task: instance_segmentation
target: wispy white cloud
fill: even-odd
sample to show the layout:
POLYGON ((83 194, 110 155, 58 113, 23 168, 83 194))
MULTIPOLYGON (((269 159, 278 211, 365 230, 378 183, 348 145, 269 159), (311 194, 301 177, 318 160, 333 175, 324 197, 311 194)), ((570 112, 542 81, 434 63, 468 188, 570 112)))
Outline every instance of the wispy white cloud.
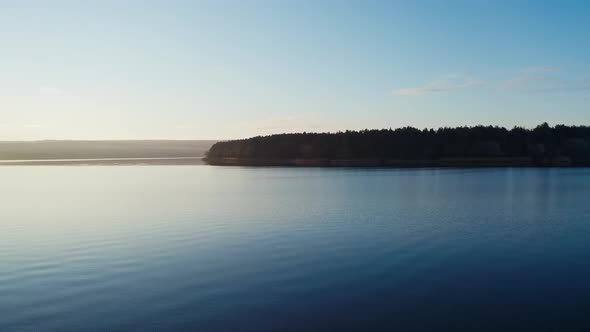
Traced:
POLYGON ((481 80, 465 75, 453 75, 438 79, 431 82, 422 87, 410 88, 406 88, 395 90, 394 94, 405 96, 415 96, 449 92, 479 86, 485 86, 490 89, 516 93, 559 92, 573 92, 590 90, 590 77, 581 78, 576 77, 570 73, 564 73, 560 67, 554 66, 532 66, 519 69, 512 77, 502 79, 490 80, 481 80))
POLYGON ((257 130, 264 132, 277 132, 293 130, 300 131, 311 131, 319 129, 321 126, 316 123, 313 123, 319 120, 314 118, 310 119, 303 117, 298 117, 294 115, 284 115, 286 116, 275 117, 259 120, 255 125, 257 130))
POLYGON ((49 97, 60 96, 64 94, 63 90, 53 86, 42 86, 40 87, 39 88, 39 94, 42 96, 49 97))
POLYGON ((590 89, 590 79, 586 78, 573 77, 564 75, 558 67, 530 67, 523 70, 521 74, 513 78, 508 79, 501 82, 500 86, 505 90, 513 92, 529 93, 540 92, 570 92, 588 90, 590 89))
POLYGON ((409 96, 423 95, 427 94, 448 92, 456 90, 464 89, 482 85, 485 83, 465 75, 452 75, 434 80, 422 87, 412 88, 406 88, 395 90, 394 93, 398 95, 409 96))
POLYGON ((32 123, 25 124, 9 123, 0 123, 0 128, 11 128, 9 129, 20 128, 31 129, 42 128, 43 126, 42 124, 32 123))
POLYGON ((271 130, 291 126, 295 124, 300 125, 299 121, 296 121, 295 116, 291 115, 287 115, 280 117, 274 117, 260 120, 258 124, 257 123, 258 129, 264 129, 271 130))
POLYGON ((522 72, 528 74, 543 74, 556 73, 561 71, 561 68, 556 66, 529 66, 531 67, 526 67, 522 69, 522 72))

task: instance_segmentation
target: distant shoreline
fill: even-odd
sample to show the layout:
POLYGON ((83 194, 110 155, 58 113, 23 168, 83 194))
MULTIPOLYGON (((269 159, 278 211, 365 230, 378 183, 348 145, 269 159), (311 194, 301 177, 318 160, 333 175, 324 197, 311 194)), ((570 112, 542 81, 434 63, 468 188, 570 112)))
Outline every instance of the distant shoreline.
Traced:
POLYGON ((0 166, 135 166, 144 165, 148 166, 183 165, 204 165, 203 157, 164 157, 162 158, 106 158, 84 159, 54 159, 18 160, 0 160, 0 166))
POLYGON ((531 158, 521 157, 523 158, 449 158, 434 160, 411 160, 370 158, 364 159, 260 159, 252 158, 248 159, 244 158, 204 158, 203 161, 209 165, 220 166, 251 166, 268 167, 272 166, 295 167, 373 167, 406 168, 425 168, 448 167, 466 167, 470 168, 485 167, 559 167, 582 166, 590 166, 590 165, 574 165, 568 158, 562 158, 540 162, 536 162, 531 158))
POLYGON ((201 158, 205 153, 216 141, 206 140, 158 140, 124 141, 110 141, 106 140, 100 141, 56 141, 0 141, 0 161, 24 161, 73 160, 128 159, 133 158, 138 159, 161 158, 182 158, 186 157, 201 158))
POLYGON ((393 129, 379 129, 330 133, 295 133, 253 137, 246 139, 216 142, 208 151, 206 162, 212 165, 260 166, 354 167, 563 167, 590 166, 590 127, 557 125, 552 127, 544 123, 532 129, 516 127, 510 129, 494 126, 482 126, 429 129, 420 129, 409 127, 393 129))

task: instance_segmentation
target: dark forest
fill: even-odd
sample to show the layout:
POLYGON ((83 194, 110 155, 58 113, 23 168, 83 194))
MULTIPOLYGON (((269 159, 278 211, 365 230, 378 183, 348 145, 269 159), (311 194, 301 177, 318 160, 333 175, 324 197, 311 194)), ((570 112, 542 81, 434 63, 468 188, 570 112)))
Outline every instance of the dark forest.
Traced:
POLYGON ((590 127, 557 125, 552 127, 544 123, 532 129, 517 127, 510 129, 495 126, 483 126, 429 129, 420 130, 412 127, 393 129, 350 131, 331 133, 302 133, 261 136, 245 139, 219 142, 213 145, 207 154, 207 161, 211 164, 227 164, 229 159, 240 165, 240 161, 260 161, 256 164, 275 164, 279 160, 311 160, 315 159, 340 160, 374 160, 370 163, 376 166, 387 164, 387 160, 410 161, 420 161, 417 165, 426 164, 430 161, 445 160, 492 160, 496 159, 511 160, 519 157, 523 165, 567 166, 572 165, 590 165, 590 127))

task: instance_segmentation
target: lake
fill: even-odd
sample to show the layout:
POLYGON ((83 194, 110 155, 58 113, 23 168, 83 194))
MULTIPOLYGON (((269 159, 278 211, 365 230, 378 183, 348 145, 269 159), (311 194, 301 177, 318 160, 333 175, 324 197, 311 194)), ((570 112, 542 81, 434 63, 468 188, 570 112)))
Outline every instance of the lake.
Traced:
POLYGON ((0 331, 348 331, 464 331, 501 330, 565 331, 590 330, 590 169, 394 169, 242 168, 240 167, 186 166, 4 166, 0 170, 0 331))

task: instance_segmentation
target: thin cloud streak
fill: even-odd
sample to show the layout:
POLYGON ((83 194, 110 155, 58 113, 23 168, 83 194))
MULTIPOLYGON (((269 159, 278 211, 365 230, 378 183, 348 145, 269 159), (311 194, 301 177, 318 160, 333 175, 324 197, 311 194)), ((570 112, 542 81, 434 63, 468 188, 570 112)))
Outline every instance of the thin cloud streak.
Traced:
POLYGON ((493 81, 486 81, 475 79, 469 76, 463 76, 457 75, 433 81, 423 87, 413 88, 405 88, 394 91, 394 94, 405 96, 417 96, 438 93, 444 93, 479 86, 486 86, 494 90, 516 93, 564 92, 573 92, 590 90, 590 78, 565 78, 560 68, 555 66, 538 66, 534 67, 527 67, 520 70, 518 75, 512 78, 493 81))
POLYGON ((405 88, 394 91, 394 94, 405 96, 413 96, 447 92, 479 86, 485 83, 467 76, 457 75, 453 75, 441 79, 435 80, 423 87, 413 88, 405 88))
POLYGON ((41 86, 39 89, 39 93, 41 96, 50 97, 60 96, 64 94, 63 90, 53 86, 41 86))
POLYGON ((552 92, 572 92, 590 90, 590 79, 565 79, 553 77, 541 76, 526 76, 524 77, 519 77, 507 80, 502 83, 502 88, 507 91, 525 93, 552 92))
POLYGON ((561 71, 561 68, 556 66, 533 66, 529 67, 523 68, 523 73, 532 74, 542 74, 557 73, 561 71))

